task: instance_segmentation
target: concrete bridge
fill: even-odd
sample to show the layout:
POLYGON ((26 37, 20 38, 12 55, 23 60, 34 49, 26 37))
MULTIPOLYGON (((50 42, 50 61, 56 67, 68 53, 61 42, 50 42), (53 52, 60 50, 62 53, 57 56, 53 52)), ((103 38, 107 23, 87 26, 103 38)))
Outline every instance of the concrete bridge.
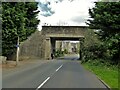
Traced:
POLYGON ((29 56, 37 57, 45 59, 51 59, 51 53, 54 53, 55 51, 56 41, 59 40, 63 40, 61 41, 65 40, 78 41, 80 41, 80 58, 81 60, 82 45, 81 41, 83 40, 85 31, 86 31, 88 27, 84 26, 44 26, 43 25, 42 30, 43 31, 39 32, 38 31, 33 34, 35 35, 33 35, 28 39, 30 40, 25 41, 21 46, 21 50, 20 55, 21 57, 26 56, 31 57, 29 56), (26 46, 27 43, 27 48, 26 46))

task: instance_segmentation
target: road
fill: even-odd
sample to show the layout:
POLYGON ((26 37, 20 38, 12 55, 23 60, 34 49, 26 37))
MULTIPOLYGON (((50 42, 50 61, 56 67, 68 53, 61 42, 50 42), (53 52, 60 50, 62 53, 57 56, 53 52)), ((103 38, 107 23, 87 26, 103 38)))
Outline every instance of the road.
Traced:
POLYGON ((33 90, 38 90, 40 88, 106 88, 104 84, 100 81, 98 79, 94 74, 84 68, 83 67, 80 63, 80 61, 76 60, 78 58, 71 56, 73 57, 66 56, 66 57, 55 60, 52 60, 48 62, 40 64, 39 62, 36 64, 34 63, 29 66, 29 69, 28 67, 23 69, 16 69, 16 71, 7 73, 3 71, 3 75, 2 82, 3 80, 2 84, 3 88, 33 88, 33 90))

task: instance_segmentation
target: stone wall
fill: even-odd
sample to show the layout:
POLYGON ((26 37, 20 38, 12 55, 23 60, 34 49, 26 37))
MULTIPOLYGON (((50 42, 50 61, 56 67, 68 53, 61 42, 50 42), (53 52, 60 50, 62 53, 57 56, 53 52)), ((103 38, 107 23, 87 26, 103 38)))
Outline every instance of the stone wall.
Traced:
POLYGON ((35 58, 40 59, 44 58, 44 50, 45 52, 44 47, 44 36, 40 34, 42 33, 39 31, 37 31, 31 35, 27 40, 22 43, 21 42, 20 49, 20 59, 28 59, 35 58))
POLYGON ((38 59, 50 59, 51 55, 51 36, 55 36, 55 38, 58 37, 67 37, 64 39, 71 39, 71 38, 76 37, 76 38, 73 38, 76 39, 77 38, 78 40, 80 37, 84 37, 84 34, 87 29, 87 27, 81 26, 83 27, 79 26, 43 26, 42 29, 42 31, 37 31, 30 36, 27 40, 20 44, 20 60, 25 59, 37 58, 38 59), (68 37, 72 37, 70 38, 68 37))

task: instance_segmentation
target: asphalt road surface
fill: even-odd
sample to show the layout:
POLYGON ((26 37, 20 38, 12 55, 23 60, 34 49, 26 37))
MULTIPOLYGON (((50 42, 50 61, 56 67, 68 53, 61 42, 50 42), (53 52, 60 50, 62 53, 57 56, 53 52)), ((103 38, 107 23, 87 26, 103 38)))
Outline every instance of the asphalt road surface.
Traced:
POLYGON ((6 73, 3 70, 2 84, 2 88, 35 88, 32 90, 37 90, 41 88, 106 88, 106 86, 100 81, 98 79, 94 74, 87 70, 83 68, 84 67, 80 64, 80 60, 79 62, 76 57, 70 56, 66 56, 66 57, 55 60, 52 60, 48 62, 40 64, 39 63, 35 64, 36 63, 31 64, 29 67, 20 69, 16 69, 17 71, 6 73))

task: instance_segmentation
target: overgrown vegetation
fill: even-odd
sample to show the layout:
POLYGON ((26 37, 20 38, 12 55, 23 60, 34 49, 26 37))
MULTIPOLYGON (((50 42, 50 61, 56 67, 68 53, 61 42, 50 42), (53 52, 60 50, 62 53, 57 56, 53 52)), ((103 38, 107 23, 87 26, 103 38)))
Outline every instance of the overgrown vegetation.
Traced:
POLYGON ((97 59, 101 59, 105 60, 105 61, 115 65, 118 65, 118 63, 120 59, 120 27, 120 12, 118 12, 118 10, 120 11, 119 5, 120 7, 120 2, 96 2, 95 5, 95 7, 91 9, 89 9, 89 13, 92 19, 93 20, 87 20, 90 22, 88 23, 90 27, 91 28, 95 30, 88 30, 86 33, 84 43, 83 51, 84 61, 88 61, 90 59, 92 60, 97 59))
POLYGON ((60 57, 64 55, 63 50, 62 52, 59 48, 59 50, 56 50, 54 56, 56 57, 60 57))
POLYGON ((55 51, 55 57, 60 57, 65 55, 63 54, 68 54, 67 48, 66 50, 65 48, 63 52, 61 49, 59 49, 55 51))
POLYGON ((63 53, 66 54, 68 54, 68 50, 66 49, 64 49, 63 53))
POLYGON ((120 7, 120 2, 96 2, 94 7, 91 9, 89 9, 89 11, 90 17, 93 19, 88 20, 87 24, 88 24, 91 29, 88 30, 85 34, 85 38, 83 44, 83 59, 82 63, 88 68, 90 69, 95 73, 109 85, 112 87, 110 88, 118 88, 118 68, 120 57, 120 12, 119 12, 120 10, 119 5, 120 7))
POLYGON ((7 56, 8 58, 16 52, 16 47, 18 35, 20 39, 20 43, 21 42, 27 39, 30 35, 36 31, 37 27, 37 26, 39 22, 36 17, 39 11, 37 11, 37 3, 35 2, 3 2, 2 5, 2 54, 3 56, 7 56))
MULTIPOLYGON (((2 3, 0 1, 0 28, 1 30, 2 26, 2 3)), ((0 30, 0 56, 2 55, 2 31, 0 30)))

